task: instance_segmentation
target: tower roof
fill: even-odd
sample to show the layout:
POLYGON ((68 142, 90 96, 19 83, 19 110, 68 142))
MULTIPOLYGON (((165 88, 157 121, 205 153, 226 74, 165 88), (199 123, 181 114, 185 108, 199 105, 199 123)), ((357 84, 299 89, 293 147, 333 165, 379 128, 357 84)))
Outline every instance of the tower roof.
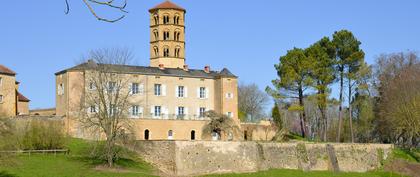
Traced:
POLYGON ((30 100, 19 92, 17 92, 18 100, 18 101, 23 102, 30 102, 30 100))
POLYGON ((149 12, 152 12, 159 9, 171 9, 180 10, 185 12, 186 10, 183 8, 168 0, 166 0, 166 1, 150 9, 149 8, 149 12))
POLYGON ((0 74, 12 75, 16 75, 16 73, 10 69, 5 66, 0 64, 0 74))

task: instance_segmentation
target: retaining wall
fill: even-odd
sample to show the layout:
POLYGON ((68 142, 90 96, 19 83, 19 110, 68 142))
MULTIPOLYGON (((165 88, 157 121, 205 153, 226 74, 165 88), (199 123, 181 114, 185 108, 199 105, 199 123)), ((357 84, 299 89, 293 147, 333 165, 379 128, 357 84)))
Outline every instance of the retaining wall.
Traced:
POLYGON ((271 169, 299 169, 307 171, 316 170, 325 170, 351 172, 366 172, 380 167, 381 161, 387 158, 393 147, 392 145, 376 144, 326 144, 304 143, 268 143, 246 142, 195 141, 138 141, 134 149, 147 161, 151 163, 168 175, 184 176, 199 175, 218 173, 237 173, 252 172, 271 169))

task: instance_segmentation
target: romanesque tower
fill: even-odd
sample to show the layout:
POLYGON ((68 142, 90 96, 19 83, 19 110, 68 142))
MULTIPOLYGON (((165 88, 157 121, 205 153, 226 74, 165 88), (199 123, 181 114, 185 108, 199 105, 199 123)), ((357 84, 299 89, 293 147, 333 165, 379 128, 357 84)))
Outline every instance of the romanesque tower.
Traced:
POLYGON ((185 16, 186 10, 183 8, 169 1, 166 1, 149 10, 150 14, 150 30, 151 34, 150 49, 150 67, 158 67, 163 65, 166 68, 183 68, 185 64, 185 16))

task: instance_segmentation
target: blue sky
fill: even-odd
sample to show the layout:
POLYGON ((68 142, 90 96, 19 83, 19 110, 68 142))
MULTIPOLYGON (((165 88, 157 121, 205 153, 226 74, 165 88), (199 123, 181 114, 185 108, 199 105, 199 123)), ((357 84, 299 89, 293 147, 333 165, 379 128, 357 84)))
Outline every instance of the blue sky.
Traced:
MULTIPOLYGON (((372 63, 378 54, 411 50, 420 51, 420 0, 369 0, 349 0, 345 1, 329 0, 312 1, 308 0, 264 0, 260 1, 242 0, 172 0, 187 9, 186 23, 187 61, 191 68, 203 68, 206 64, 217 70, 227 67, 245 83, 256 83, 263 89, 277 76, 273 66, 286 51, 294 47, 306 47, 324 36, 330 36, 335 31, 343 29, 351 30, 362 43, 368 63, 372 63)), ((0 8, 1 23, 0 32, 0 63, 9 67, 18 73, 17 77, 21 84, 21 92, 31 99, 31 108, 44 108, 55 107, 54 73, 74 65, 88 50, 107 47, 125 47, 131 49, 135 56, 136 64, 149 65, 149 22, 148 9, 163 1, 161 0, 128 0, 127 17, 121 21, 113 24, 98 21, 91 16, 81 0, 69 0, 71 7, 70 14, 64 15, 64 0, 47 0, 45 1, 4 1, 0 8)), ((99 9, 98 13, 108 16, 117 15, 105 9, 99 9)))

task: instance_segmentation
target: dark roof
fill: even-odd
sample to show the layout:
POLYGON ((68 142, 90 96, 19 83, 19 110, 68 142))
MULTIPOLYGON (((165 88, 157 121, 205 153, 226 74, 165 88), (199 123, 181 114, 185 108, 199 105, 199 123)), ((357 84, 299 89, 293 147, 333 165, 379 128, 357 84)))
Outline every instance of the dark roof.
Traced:
POLYGON ((20 93, 18 92, 17 91, 18 101, 23 102, 30 102, 30 100, 20 93))
MULTIPOLYGON (((237 78, 237 76, 233 75, 230 71, 225 68, 222 72, 212 71, 207 73, 203 70, 190 69, 186 72, 184 69, 176 68, 167 68, 161 69, 157 67, 136 66, 130 65, 119 65, 97 64, 100 66, 108 67, 106 68, 112 72, 120 72, 128 74, 132 74, 153 75, 166 76, 183 77, 202 78, 206 78, 213 79, 221 77, 228 77, 237 78)), ((56 75, 65 73, 68 71, 79 71, 88 70, 91 68, 88 63, 84 63, 73 67, 56 73, 56 75)))
POLYGON ((185 12, 186 10, 183 8, 175 4, 170 1, 166 0, 168 1, 162 2, 164 3, 159 4, 156 6, 150 9, 149 8, 149 12, 152 12, 159 9, 171 9, 180 10, 185 12))
POLYGON ((12 75, 16 75, 16 73, 10 69, 5 66, 0 64, 0 74, 12 75))

